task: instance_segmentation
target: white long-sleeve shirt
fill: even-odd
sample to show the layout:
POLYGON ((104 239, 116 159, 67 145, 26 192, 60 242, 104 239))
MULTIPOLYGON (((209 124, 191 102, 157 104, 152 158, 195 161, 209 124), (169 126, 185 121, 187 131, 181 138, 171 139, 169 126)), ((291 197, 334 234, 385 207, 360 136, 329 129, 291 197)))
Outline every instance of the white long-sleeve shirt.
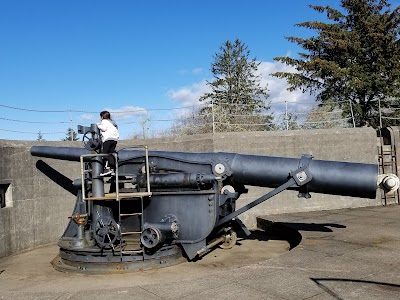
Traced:
POLYGON ((118 130, 111 121, 107 119, 103 119, 100 124, 99 122, 97 125, 100 130, 101 134, 102 142, 104 142, 108 140, 113 140, 117 141, 119 138, 119 134, 118 130))

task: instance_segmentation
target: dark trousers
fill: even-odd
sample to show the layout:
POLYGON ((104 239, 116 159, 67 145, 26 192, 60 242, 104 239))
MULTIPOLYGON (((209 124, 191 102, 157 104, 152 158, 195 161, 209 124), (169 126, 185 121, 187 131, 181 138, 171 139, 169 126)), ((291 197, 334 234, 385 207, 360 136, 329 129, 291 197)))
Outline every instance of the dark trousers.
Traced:
MULTIPOLYGON (((102 151, 101 153, 107 154, 116 152, 115 151, 116 145, 117 145, 117 141, 112 140, 108 140, 103 143, 102 151)), ((104 157, 105 161, 108 161, 108 167, 112 168, 110 169, 115 169, 115 161, 114 156, 110 156, 112 155, 104 157)))

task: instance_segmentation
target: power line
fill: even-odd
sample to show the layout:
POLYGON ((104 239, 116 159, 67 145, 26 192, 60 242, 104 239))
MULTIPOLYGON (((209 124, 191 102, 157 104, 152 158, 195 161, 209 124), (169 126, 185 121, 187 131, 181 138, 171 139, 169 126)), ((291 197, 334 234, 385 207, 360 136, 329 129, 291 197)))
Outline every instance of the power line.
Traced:
MULTIPOLYGON (((16 110, 35 112, 44 113, 71 113, 69 112, 78 113, 90 113, 97 114, 98 112, 91 111, 73 110, 40 110, 24 108, 16 107, 0 104, 0 107, 3 107, 16 110)), ((109 110, 114 114, 131 113, 139 112, 156 111, 176 110, 191 108, 200 106, 204 106, 202 104, 198 104, 198 105, 185 106, 176 108, 160 108, 144 109, 146 108, 140 109, 129 110, 117 111, 113 111, 109 110)))
MULTIPOLYGON (((38 132, 21 131, 12 130, 2 129, 0 127, 0 131, 3 131, 16 133, 31 134, 36 134, 37 136, 38 132)), ((61 132, 40 132, 40 134, 56 134, 65 133, 65 131, 61 132)))
MULTIPOLYGON (((151 124, 153 128, 145 128, 150 132, 165 131, 175 131, 182 126, 186 127, 191 126, 197 128, 200 126, 210 126, 217 123, 223 126, 266 126, 276 124, 280 121, 268 122, 257 124, 246 121, 247 124, 243 123, 237 124, 221 122, 217 120, 208 120, 206 124, 201 124, 189 125, 195 113, 180 113, 176 110, 187 110, 192 108, 209 107, 209 103, 202 103, 200 104, 171 108, 166 108, 138 109, 114 111, 110 110, 113 114, 117 114, 136 113, 136 116, 131 116, 138 118, 145 117, 147 113, 153 111, 171 111, 171 113, 167 113, 162 117, 158 119, 148 119, 147 124, 151 124), (159 125, 158 127, 157 123, 169 123, 170 128, 161 128, 169 126, 159 125), (178 126, 176 129, 174 126, 178 126)), ((26 108, 16 107, 0 104, 0 107, 22 111, 45 113, 69 113, 69 121, 33 121, 0 117, 0 121, 34 124, 68 124, 71 129, 73 122, 72 117, 72 113, 84 113, 97 114, 98 112, 75 110, 39 110, 26 108)), ((335 111, 323 112, 315 111, 311 107, 309 111, 305 108, 296 112, 296 107, 291 106, 290 113, 295 116, 306 115, 306 116, 321 115, 325 120, 318 121, 304 120, 300 123, 304 125, 309 124, 317 124, 339 122, 345 122, 351 118, 346 118, 331 120, 333 116, 339 117, 340 111, 335 111)), ((54 132, 37 130, 33 132, 36 127, 27 125, 20 131, 14 128, 10 129, 0 128, 0 131, 6 132, 10 132, 18 134, 40 134, 44 135, 59 134, 67 134, 67 130, 60 131, 56 130, 56 126, 46 126, 45 128, 55 130, 54 132), (26 128, 31 131, 25 131, 26 128)), ((131 121, 119 123, 125 126, 125 130, 121 131, 133 134, 134 136, 135 132, 143 131, 143 121, 131 121)), ((238 114, 230 113, 228 116, 237 122, 236 118, 247 118, 264 116, 262 115, 243 115, 239 109, 238 114)), ((224 109, 225 106, 233 107, 232 111, 237 107, 242 109, 247 106, 255 106, 248 104, 229 104, 225 103, 220 105, 224 109)), ((280 102, 278 101, 270 104, 288 103, 300 105, 309 104, 312 102, 290 101, 280 102)), ((399 118, 381 116, 384 119, 398 120, 399 118)), ((209 115, 213 115, 213 111, 203 114, 203 117, 209 115)), ((276 117, 280 115, 278 111, 272 110, 276 117)), ((400 109, 395 107, 391 107, 392 110, 400 109)), ((318 104, 316 101, 312 104, 318 104)), ((331 102, 334 103, 341 103, 339 102, 331 102)))
POLYGON ((1 120, 11 121, 14 122, 29 123, 33 123, 37 124, 35 123, 46 124, 61 124, 70 123, 68 122, 49 122, 35 121, 31 121, 17 120, 13 119, 3 118, 0 117, 1 120))

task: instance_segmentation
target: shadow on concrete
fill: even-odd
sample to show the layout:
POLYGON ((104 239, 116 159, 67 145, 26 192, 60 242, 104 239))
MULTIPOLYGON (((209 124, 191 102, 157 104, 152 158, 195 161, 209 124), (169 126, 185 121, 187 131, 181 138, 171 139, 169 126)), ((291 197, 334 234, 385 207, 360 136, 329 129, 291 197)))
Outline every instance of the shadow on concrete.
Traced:
POLYGON ((50 179, 58 185, 60 186, 72 194, 76 196, 77 196, 78 192, 78 188, 74 187, 72 183, 73 181, 56 170, 43 161, 42 160, 38 160, 36 164, 37 169, 39 170, 50 179))
POLYGON ((272 239, 283 240, 287 240, 290 246, 290 250, 294 248, 299 245, 302 239, 302 234, 298 231, 332 232, 333 232, 332 228, 346 228, 346 226, 344 225, 333 223, 308 223, 298 222, 300 223, 292 222, 275 222, 262 218, 257 218, 257 227, 263 230, 266 234, 271 236, 272 239))
POLYGON ((382 282, 363 280, 354 279, 334 278, 310 278, 314 283, 335 299, 339 300, 343 300, 346 298, 343 298, 338 295, 329 288, 324 284, 321 282, 341 282, 356 283, 367 284, 376 285, 382 287, 382 288, 392 290, 390 291, 400 292, 400 285, 382 282))
POLYGON ((295 247, 300 243, 302 239, 302 235, 296 230, 283 224, 277 223, 272 224, 266 229, 261 228, 261 229, 252 230, 250 235, 248 236, 241 230, 237 232, 239 240, 237 242, 238 245, 240 245, 240 239, 244 239, 264 241, 274 240, 281 241, 287 241, 290 247, 289 250, 293 249, 295 247))
MULTIPOLYGON (((296 231, 288 227, 284 227, 280 228, 276 227, 265 231, 261 229, 255 229, 249 230, 250 235, 247 235, 244 230, 234 225, 233 228, 237 235, 236 242, 229 247, 222 247, 221 243, 213 245, 204 255, 196 256, 191 262, 197 262, 201 261, 205 258, 211 256, 213 252, 220 250, 226 251, 227 254, 235 249, 244 248, 246 252, 246 257, 241 259, 245 261, 255 255, 248 252, 258 253, 256 252, 264 253, 259 249, 265 249, 267 243, 262 242, 275 241, 281 241, 286 243, 276 243, 272 245, 282 245, 269 253, 280 254, 287 252, 293 247, 297 246, 301 239, 301 235, 296 231), (256 241, 256 243, 252 242, 248 243, 248 241, 256 241), (290 247, 287 246, 289 242, 290 247)), ((186 256, 183 251, 184 257, 189 261, 190 261, 186 256)), ((236 251, 236 256, 239 255, 236 251)), ((221 255, 220 251, 219 255, 221 255)))
POLYGON ((344 225, 333 223, 303 223, 283 222, 278 222, 274 224, 280 224, 288 226, 296 230, 301 231, 306 231, 327 232, 332 232, 334 231, 330 228, 346 228, 346 226, 344 225))

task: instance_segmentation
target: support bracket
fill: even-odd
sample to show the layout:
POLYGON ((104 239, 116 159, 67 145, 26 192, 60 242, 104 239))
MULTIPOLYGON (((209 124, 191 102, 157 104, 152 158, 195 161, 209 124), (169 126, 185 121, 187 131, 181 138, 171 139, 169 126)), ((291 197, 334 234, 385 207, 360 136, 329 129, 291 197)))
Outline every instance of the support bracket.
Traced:
POLYGON ((309 163, 313 157, 310 155, 303 155, 300 160, 298 169, 289 173, 289 177, 287 181, 273 190, 241 208, 224 217, 217 222, 216 226, 219 226, 231 220, 244 212, 265 201, 269 199, 283 191, 295 185, 300 187, 305 185, 312 180, 312 176, 308 169, 309 163))

